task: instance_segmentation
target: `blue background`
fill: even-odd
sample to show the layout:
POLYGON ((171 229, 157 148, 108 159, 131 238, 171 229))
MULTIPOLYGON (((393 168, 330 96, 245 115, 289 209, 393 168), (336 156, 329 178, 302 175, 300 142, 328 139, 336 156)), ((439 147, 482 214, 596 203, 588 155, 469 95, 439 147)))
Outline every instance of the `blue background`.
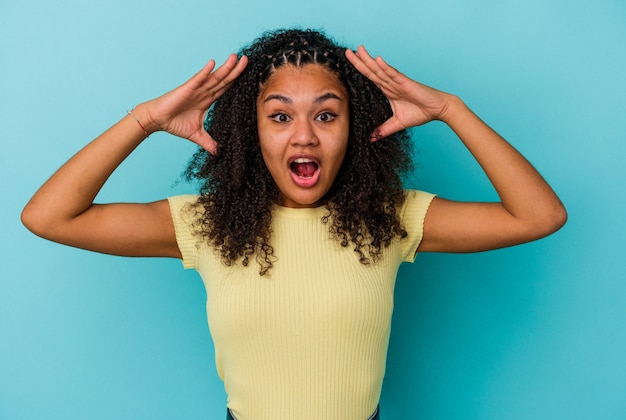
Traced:
MULTIPOLYGON (((476 112, 520 149, 553 185, 569 209, 570 221, 561 231, 545 240, 509 249, 471 255, 425 254, 400 270, 387 374, 380 405, 385 419, 626 419, 626 273, 623 255, 626 171, 626 4, 622 0, 408 1, 222 2, 170 0, 85 2, 1 1, 0 6, 0 148, 2 242, 0 272, 0 419, 223 419, 226 394, 214 368, 212 344, 206 324, 203 287, 196 273, 182 270, 177 260, 124 258, 101 255, 49 243, 28 233, 19 222, 20 209, 40 184, 73 153, 124 115, 126 109, 160 94, 185 80, 213 56, 219 61, 266 29, 296 25, 321 28, 352 47, 361 43, 415 79, 461 96, 476 112)), ((456 200, 492 200, 496 195, 471 157, 445 126, 435 123, 414 131, 419 165, 410 184, 456 200)), ((151 200, 194 189, 178 178, 194 146, 171 136, 156 133, 123 164, 100 194, 99 201, 151 200)))

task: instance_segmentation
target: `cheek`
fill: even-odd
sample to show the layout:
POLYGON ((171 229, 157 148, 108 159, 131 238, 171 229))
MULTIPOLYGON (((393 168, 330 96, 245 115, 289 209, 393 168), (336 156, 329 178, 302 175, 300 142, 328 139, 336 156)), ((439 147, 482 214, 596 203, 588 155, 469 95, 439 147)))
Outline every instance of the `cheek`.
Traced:
POLYGON ((276 147, 273 147, 271 139, 264 138, 260 140, 260 149, 263 160, 266 166, 270 172, 279 167, 281 157, 279 151, 276 147))
POLYGON ((347 132, 342 136, 342 140, 338 143, 335 154, 338 158, 340 166, 341 165, 345 159, 346 154, 347 154, 349 138, 348 139, 348 134, 347 132))
POLYGON ((259 148, 264 161, 267 163, 268 157, 271 153, 271 147, 270 149, 271 142, 268 135, 267 131, 263 125, 264 124, 258 124, 257 127, 258 138, 259 144, 259 148))
POLYGON ((264 143, 262 140, 260 143, 260 149, 263 160, 265 163, 267 167, 271 161, 271 152, 264 143))

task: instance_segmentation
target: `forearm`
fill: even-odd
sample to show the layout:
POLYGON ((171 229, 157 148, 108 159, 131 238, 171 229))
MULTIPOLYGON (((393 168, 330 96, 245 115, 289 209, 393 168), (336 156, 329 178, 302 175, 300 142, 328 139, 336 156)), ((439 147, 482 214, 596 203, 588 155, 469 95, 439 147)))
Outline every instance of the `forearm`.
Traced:
MULTIPOLYGON (((447 108, 441 119, 454 131, 478 162, 493 185, 501 200, 503 207, 514 217, 532 222, 549 223, 551 218, 561 219, 565 217, 565 212, 559 199, 552 189, 532 165, 512 146, 479 118, 459 99, 452 96, 447 108)), ((561 220, 554 220, 554 224, 562 224, 561 220)))
MULTIPOLYGON (((96 196, 106 181, 112 173, 145 138, 146 134, 143 129, 132 116, 128 115, 86 146, 71 158, 46 181, 31 199, 23 211, 22 220, 29 229, 36 231, 61 227, 63 223, 68 222, 80 215, 90 208, 96 196)), ((144 108, 140 105, 134 112, 135 116, 140 120, 144 118, 144 126, 149 129, 144 108)))

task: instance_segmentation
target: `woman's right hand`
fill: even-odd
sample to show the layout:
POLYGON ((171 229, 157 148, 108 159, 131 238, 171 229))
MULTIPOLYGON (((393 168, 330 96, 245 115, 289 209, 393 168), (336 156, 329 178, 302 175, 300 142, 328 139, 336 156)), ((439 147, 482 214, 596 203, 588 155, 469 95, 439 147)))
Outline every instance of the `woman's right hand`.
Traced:
POLYGON ((204 117, 207 110, 241 73, 248 62, 247 57, 238 58, 233 54, 214 72, 215 63, 212 59, 201 71, 179 87, 157 98, 139 105, 133 111, 133 116, 141 122, 139 127, 133 118, 126 116, 78 152, 51 176, 33 196, 22 212, 22 220, 25 226, 39 236, 64 244, 103 253, 130 256, 153 256, 180 257, 168 203, 164 200, 148 203, 121 203, 95 204, 94 199, 111 174, 144 139, 145 134, 161 130, 191 140, 212 153, 217 152, 217 143, 204 129, 204 117))
POLYGON ((235 54, 231 54, 222 66, 214 71, 216 61, 210 60, 204 68, 185 83, 165 94, 157 98, 139 105, 133 112, 145 127, 148 132, 163 131, 190 140, 213 154, 217 153, 217 142, 204 130, 204 119, 207 111, 216 99, 220 97, 229 87, 234 80, 242 73, 248 62, 247 57, 243 55, 239 60, 235 54))

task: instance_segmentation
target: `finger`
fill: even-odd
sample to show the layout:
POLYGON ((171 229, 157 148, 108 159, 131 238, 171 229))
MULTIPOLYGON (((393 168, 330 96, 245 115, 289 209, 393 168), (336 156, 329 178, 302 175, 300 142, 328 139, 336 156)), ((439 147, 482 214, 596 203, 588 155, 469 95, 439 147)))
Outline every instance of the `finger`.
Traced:
POLYGON ((405 75, 392 66, 387 63, 382 57, 378 56, 375 60, 379 68, 380 68, 387 78, 387 81, 392 82, 399 83, 407 79, 406 75, 405 75))
MULTIPOLYGON (((359 51, 355 52, 348 49, 345 53, 346 57, 353 66, 362 74, 369 79, 372 80, 373 77, 375 77, 375 74, 365 62, 364 60, 368 55, 366 51, 362 54, 359 54, 359 51)), ((360 49, 363 47, 359 47, 360 49)))
POLYGON ((390 67, 384 61, 381 57, 373 58, 365 48, 362 44, 357 50, 357 55, 369 70, 370 74, 370 79, 376 83, 388 83, 390 80, 383 67, 382 68, 381 63, 386 67, 390 67))
POLYGON ((353 50, 349 49, 346 49, 344 54, 348 60, 353 66, 358 68, 361 64, 360 59, 353 50))
POLYGON ((393 118, 386 121, 382 124, 373 130, 372 134, 370 136, 370 142, 374 142, 378 141, 395 133, 403 129, 403 127, 393 118))
POLYGON ((197 137, 195 136, 189 139, 213 155, 217 154, 217 150, 218 146, 217 142, 213 139, 211 135, 204 130, 200 130, 197 137))
POLYGON ((193 86, 199 86, 203 84, 206 79, 210 76, 215 66, 215 62, 212 58, 206 65, 187 82, 188 85, 193 86))
POLYGON ((202 77, 206 77, 209 76, 214 69, 216 64, 214 59, 210 59, 209 61, 198 74, 198 75, 202 77))
POLYGON ((362 45, 360 46, 356 54, 372 73, 372 75, 376 77, 381 84, 401 83, 406 77, 406 76, 389 64, 380 56, 373 58, 362 45))
POLYGON ((210 76, 210 80, 207 87, 214 89, 223 89, 229 85, 242 73, 246 66, 248 61, 247 56, 242 56, 239 60, 235 54, 231 54, 225 62, 214 72, 210 76))
MULTIPOLYGON (((223 78, 219 80, 218 85, 212 88, 212 93, 215 99, 223 94, 230 86, 241 74, 247 65, 249 59, 245 56, 241 56, 243 57, 237 62, 235 66, 231 68, 229 72, 225 74, 223 78)), ((219 75, 216 77, 220 77, 219 75)))

